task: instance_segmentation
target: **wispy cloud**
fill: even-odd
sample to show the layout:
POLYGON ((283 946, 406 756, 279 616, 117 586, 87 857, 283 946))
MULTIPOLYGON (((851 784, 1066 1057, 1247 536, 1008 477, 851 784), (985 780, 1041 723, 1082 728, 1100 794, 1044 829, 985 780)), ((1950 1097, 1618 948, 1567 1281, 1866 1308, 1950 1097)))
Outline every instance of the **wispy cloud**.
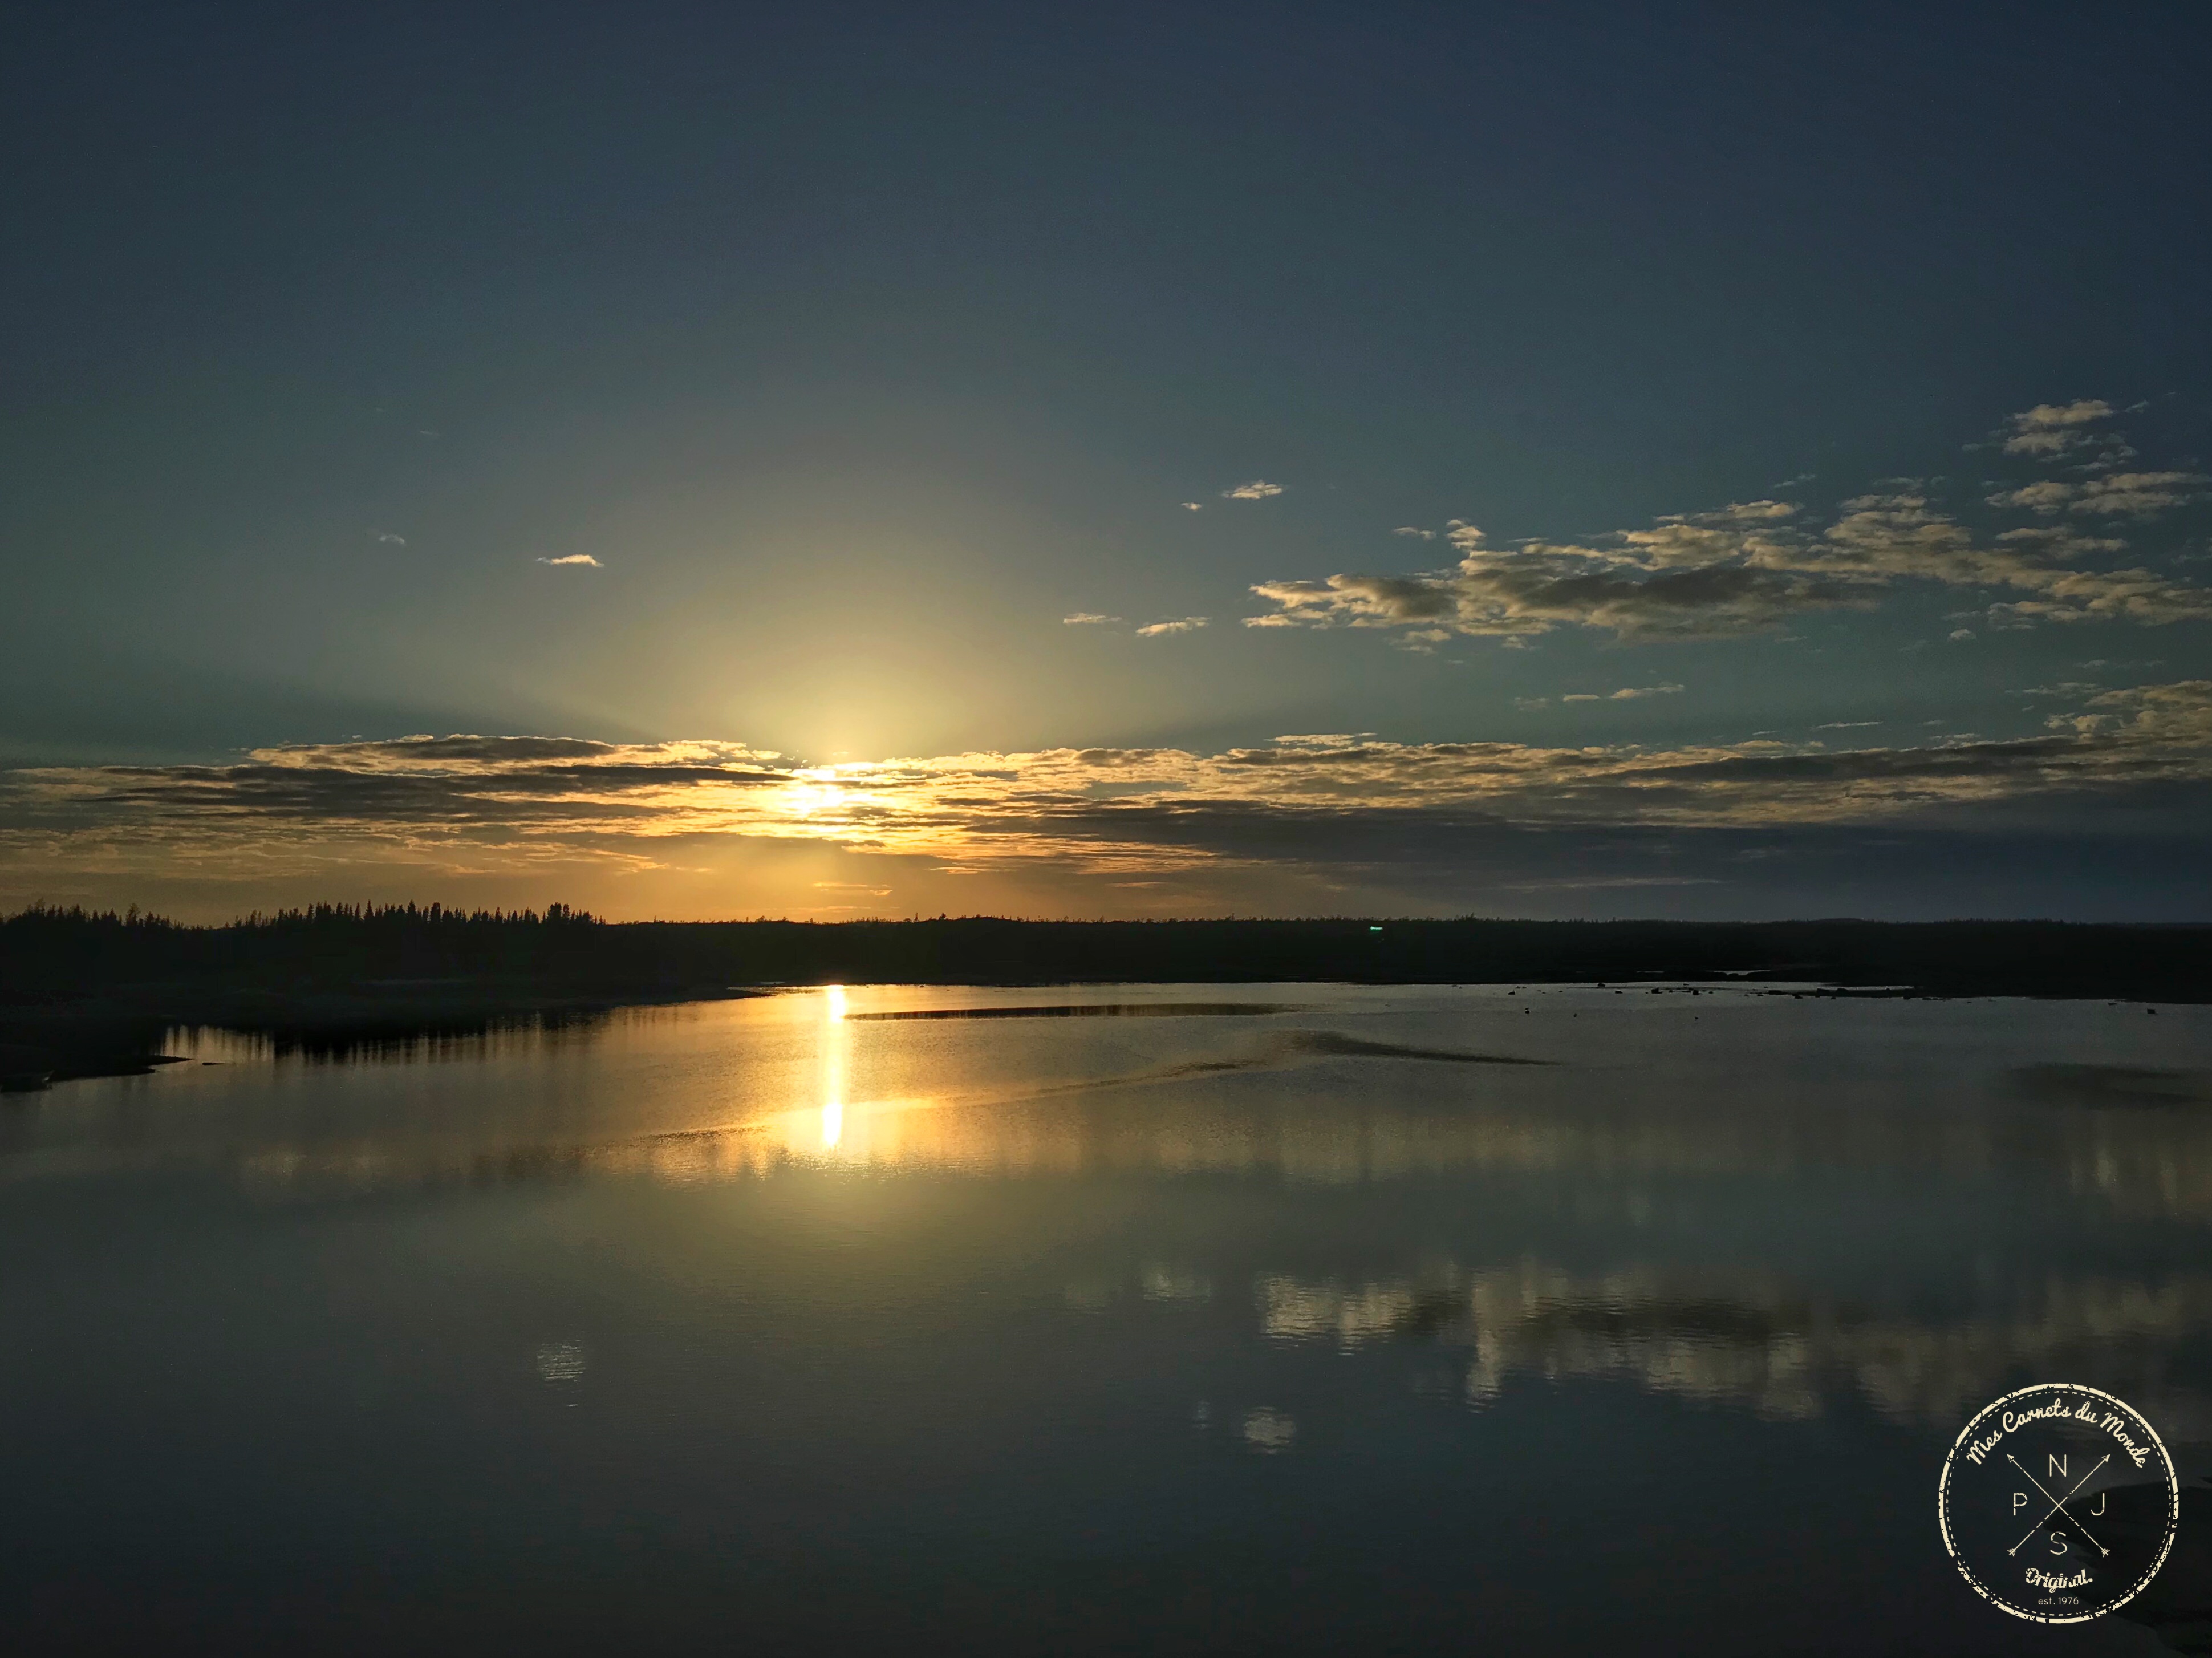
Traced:
POLYGON ((1062 617, 1063 626, 1096 626, 1116 623, 1123 620, 1120 616, 1089 612, 1078 612, 1062 617))
POLYGON ((2024 509, 2048 516, 2063 510, 2076 494, 2076 486, 2062 481, 2044 478, 2014 489, 2001 490, 1986 497, 1988 505, 2004 508, 2024 509))
POLYGON ((1224 499, 1237 501, 1255 501, 1278 496, 1285 493, 1285 487, 1262 480, 1254 480, 1222 492, 1224 499))
POLYGON ((2191 504, 2203 498, 2205 487, 2212 478, 2199 473, 2169 471, 2117 473, 2091 479, 2084 483, 2068 510, 2111 515, 2143 516, 2191 504))
POLYGON ((1435 540, 1437 532, 1433 530, 1410 525, 1401 525, 1394 529, 1392 534, 1402 537, 1416 538, 1425 541, 1435 540))
POLYGON ((375 533, 375 539, 379 544, 401 546, 404 546, 408 544, 404 537, 389 531, 380 531, 375 533))
POLYGON ((2077 483, 2055 479, 2044 479, 1987 496, 1988 504, 2002 507, 2024 508, 2048 517, 2061 512, 2144 518, 2194 503, 2202 498, 2211 478, 2202 473, 2165 471, 2106 473, 2077 483))
MULTIPOLYGON (((1444 537, 1458 557, 1455 566, 1398 575, 1354 572, 1256 583, 1251 591, 1273 608, 1246 626, 1401 629, 1425 640, 1443 634, 1522 640, 1566 627, 1606 631, 1622 640, 1712 638, 1774 630, 1811 611, 1874 608, 1906 586, 1999 590, 1989 624, 2008 629, 2057 622, 2121 621, 2146 625, 2212 618, 2212 593, 2142 568, 2106 568, 2124 542, 2057 529, 2021 528, 1986 537, 1938 505, 1926 480, 1896 479, 1844 501, 1822 521, 1788 499, 1751 500, 1575 543, 1533 539, 1498 547, 1468 520, 1453 520, 1444 537)), ((1997 489, 1989 502, 2038 514, 2143 518, 2204 498, 2212 477, 2171 470, 2096 473, 2080 479, 2046 479, 1997 489)), ((2012 436, 2037 440, 2025 453, 2045 453, 2044 438, 2077 432, 2112 413, 2108 405, 2093 401, 2039 406, 2007 422, 2012 436)))
POLYGON ((1604 701, 1628 701, 1680 693, 1685 688, 1680 684, 1669 684, 1638 688, 1623 688, 1609 693, 1577 693, 1563 695, 1559 700, 1563 702, 1592 702, 1604 701))
POLYGON ((539 557, 535 561, 552 567, 576 567, 603 568, 600 561, 592 555, 580 553, 554 557, 539 557))
POLYGON ((1209 625, 1209 619, 1202 616, 1193 616, 1164 621, 1139 627, 1135 631, 1139 636, 1152 637, 1182 634, 1203 629, 1209 625))
POLYGON ((1251 591, 1278 607, 1277 614, 1298 625, 1442 628, 1467 635, 1528 635, 1569 625, 1604 629, 1622 635, 1699 636, 1755 630, 1810 608, 1865 601, 1852 579, 1790 568, 1787 556, 1799 537, 1780 538, 1770 527, 1784 503, 1754 503, 1703 517, 1666 519, 1652 530, 1625 532, 1607 547, 1533 542, 1510 550, 1492 547, 1479 527, 1462 520, 1449 525, 1446 537, 1462 556, 1455 570, 1403 576, 1343 574, 1322 580, 1257 583, 1251 591))
POLYGON ((1480 826, 1771 828, 1820 824, 1962 823, 2013 802, 2202 800, 2212 784, 2212 680, 2098 691, 2031 737, 1994 742, 1954 732, 1917 746, 1830 750, 1767 739, 1662 750, 1622 745, 1552 748, 1504 742, 1395 744, 1359 735, 1297 738, 1211 754, 1143 747, 974 754, 808 767, 732 743, 616 744, 564 738, 427 738, 261 749, 234 765, 46 768, 0 772, 0 851, 15 871, 230 868, 348 869, 370 865, 513 871, 558 857, 653 867, 715 839, 816 842, 854 853, 917 856, 968 869, 1036 865, 1139 878, 1181 869, 1328 856, 1370 857, 1388 824, 1455 845, 1480 826))
POLYGON ((2007 452, 2038 456, 2057 456, 2079 446, 2087 440, 2082 428, 2114 415, 2112 406, 2102 399, 2079 399, 2062 404, 2043 404, 2008 417, 2001 447, 2007 452))

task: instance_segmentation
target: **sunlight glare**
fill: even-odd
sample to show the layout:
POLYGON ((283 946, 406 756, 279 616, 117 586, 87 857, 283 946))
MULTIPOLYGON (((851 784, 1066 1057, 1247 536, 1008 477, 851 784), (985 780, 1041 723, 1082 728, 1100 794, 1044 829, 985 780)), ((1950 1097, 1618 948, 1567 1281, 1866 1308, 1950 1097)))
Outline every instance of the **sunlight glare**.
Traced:
POLYGON ((823 1077, 821 1120, 821 1139, 824 1151, 836 1151, 842 1137, 846 1079, 846 1048, 852 1034, 844 1023, 847 999, 845 988, 841 984, 824 987, 825 1025, 822 1049, 823 1077))

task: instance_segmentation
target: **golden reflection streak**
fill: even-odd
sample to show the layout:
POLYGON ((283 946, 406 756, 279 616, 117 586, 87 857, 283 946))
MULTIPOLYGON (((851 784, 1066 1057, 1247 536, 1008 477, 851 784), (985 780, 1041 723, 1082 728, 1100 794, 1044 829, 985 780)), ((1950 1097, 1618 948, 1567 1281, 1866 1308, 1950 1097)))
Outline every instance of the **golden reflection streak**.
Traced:
POLYGON ((834 985, 825 987, 823 1047, 823 1103, 820 1109, 820 1140, 824 1151, 836 1151, 843 1138, 848 1048, 851 1039, 850 1027, 844 1023, 848 997, 842 985, 834 985))

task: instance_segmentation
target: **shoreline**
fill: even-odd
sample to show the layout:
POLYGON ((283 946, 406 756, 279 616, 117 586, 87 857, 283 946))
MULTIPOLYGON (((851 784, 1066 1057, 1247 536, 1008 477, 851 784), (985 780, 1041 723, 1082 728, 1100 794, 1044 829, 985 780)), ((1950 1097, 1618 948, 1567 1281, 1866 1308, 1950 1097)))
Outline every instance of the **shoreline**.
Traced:
POLYGON ((465 1037, 529 1025, 580 1023, 623 1010, 801 993, 828 984, 963 986, 982 990, 1109 985, 1218 984, 1577 987, 1623 993, 1753 996, 1804 1000, 1967 1000, 2095 1001, 2145 1006, 2204 1005, 2212 996, 2199 987, 2178 987, 2179 994, 2071 984, 2035 990, 2010 982, 1935 988, 1916 984, 1854 984, 1737 974, 1666 978, 1647 973, 1612 978, 1521 975, 1486 978, 1106 978, 825 979, 811 982, 575 988, 537 985, 489 985, 454 980, 368 981, 343 988, 282 992, 246 987, 133 986, 90 996, 0 1005, 0 1095, 32 1095, 63 1081, 149 1074, 186 1059, 160 1051, 171 1033, 182 1027, 214 1029, 270 1039, 283 1050, 334 1053, 442 1036, 465 1037))

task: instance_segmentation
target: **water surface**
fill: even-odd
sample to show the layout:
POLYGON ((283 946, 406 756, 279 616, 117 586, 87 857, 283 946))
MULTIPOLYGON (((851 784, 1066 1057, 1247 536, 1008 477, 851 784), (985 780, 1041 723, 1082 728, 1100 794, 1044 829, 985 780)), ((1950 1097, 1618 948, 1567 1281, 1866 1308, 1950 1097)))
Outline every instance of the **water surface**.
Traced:
POLYGON ((1942 1554, 1933 1500, 1942 1452, 1980 1404, 2030 1380, 2088 1382, 2136 1404, 2193 1470, 2212 1436, 2212 1016, 2100 1004, 1806 999, 1745 990, 1293 987, 823 990, 625 1013, 568 1027, 303 1054, 212 1032, 178 1039, 191 1063, 0 1103, 0 1625, 16 1651, 852 1651, 922 1644, 981 1653, 2160 1651, 2150 1629, 2119 1619, 2054 1632, 2006 1619, 1972 1595, 1942 1554))

